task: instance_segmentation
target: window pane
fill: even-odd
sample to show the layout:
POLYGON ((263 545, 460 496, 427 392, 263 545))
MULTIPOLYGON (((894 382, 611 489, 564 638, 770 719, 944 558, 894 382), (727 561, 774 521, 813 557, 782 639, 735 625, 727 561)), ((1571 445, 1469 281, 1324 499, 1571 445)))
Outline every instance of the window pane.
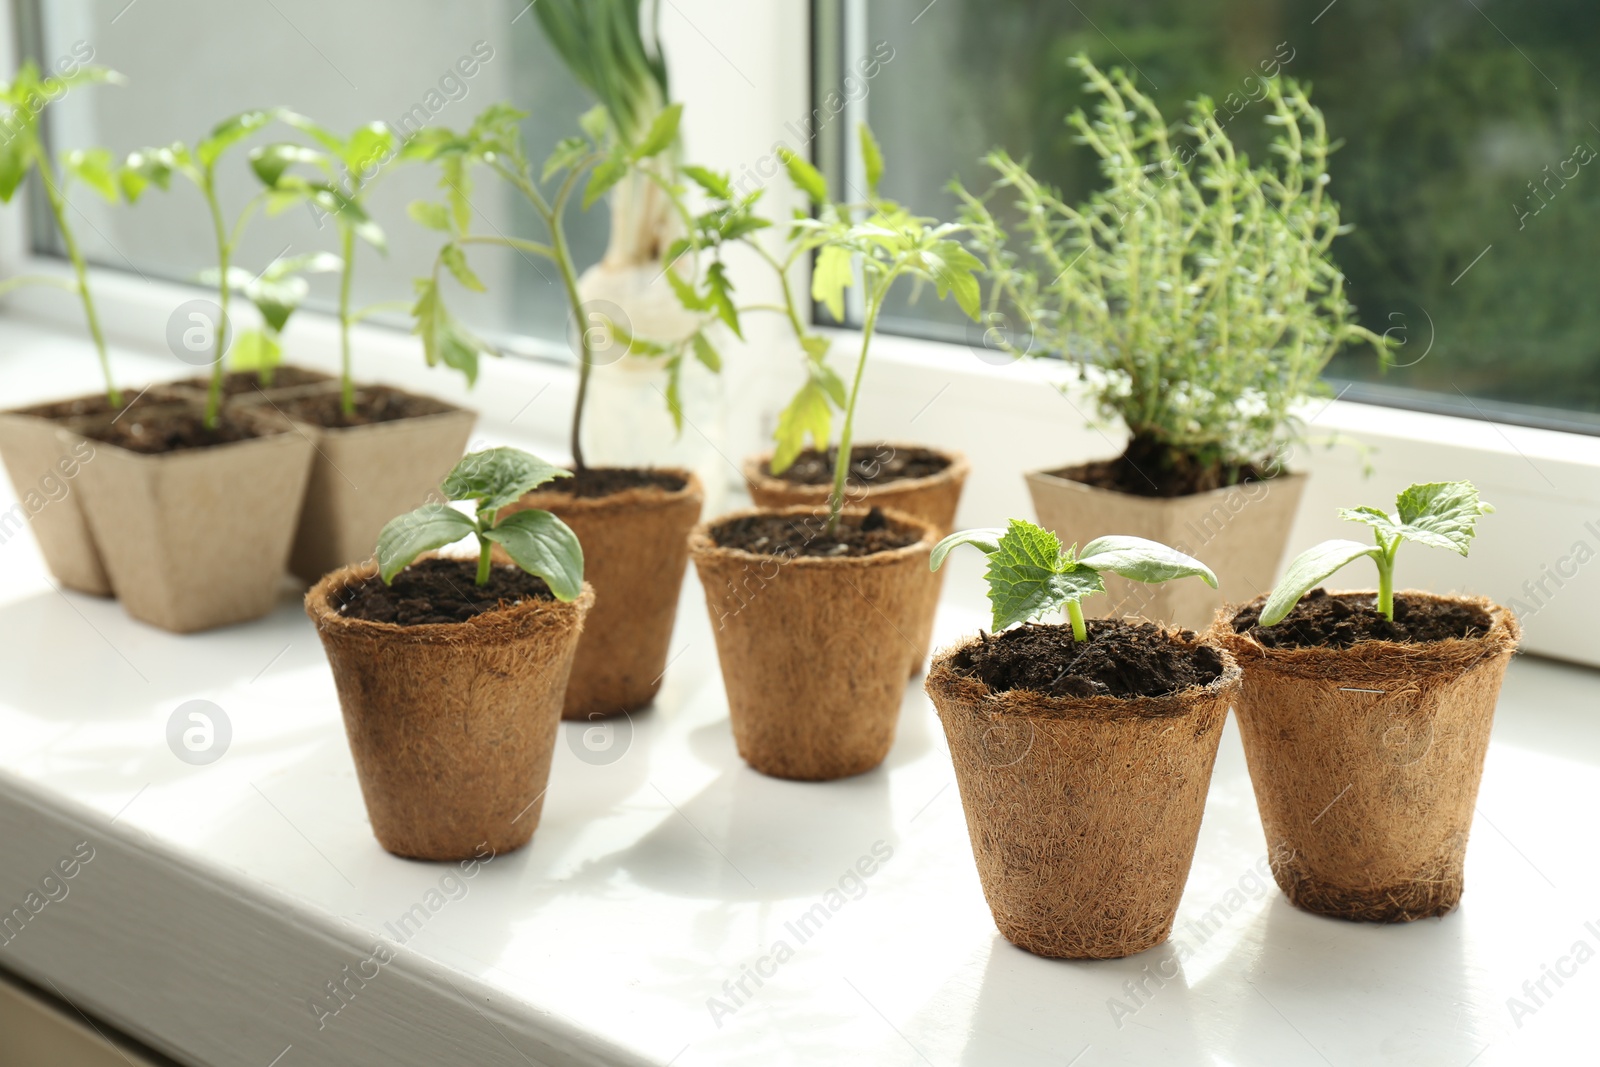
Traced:
MULTIPOLYGON (((1347 142, 1331 159, 1332 190, 1354 230, 1333 249, 1365 326, 1406 341, 1392 370, 1381 377, 1370 350, 1343 354, 1329 375, 1422 393, 1459 408, 1509 412, 1495 401, 1557 409, 1592 426, 1600 405, 1600 277, 1593 246, 1600 219, 1600 66, 1600 7, 1577 0, 1443 4, 1427 0, 1122 0, 936 0, 874 0, 856 15, 865 28, 851 34, 851 6, 846 4, 837 41, 842 64, 886 41, 895 55, 869 83, 864 104, 889 161, 883 191, 925 214, 953 215, 956 203, 943 187, 954 174, 970 185, 988 183, 977 157, 993 145, 1033 158, 1034 171, 1080 201, 1098 182, 1095 160, 1062 123, 1067 112, 1089 103, 1066 59, 1082 50, 1098 65, 1130 68, 1171 119, 1200 93, 1237 112, 1225 129, 1258 159, 1268 129, 1242 83, 1266 64, 1311 84, 1334 137, 1347 142)), ((891 330, 962 339, 959 311, 932 302, 930 292, 914 308, 902 300, 886 323, 891 330)), ((855 151, 841 122, 830 132, 840 157, 855 151)))
MULTIPOLYGON (((24 6, 24 42, 43 68, 85 57, 125 74, 127 85, 75 88, 48 109, 48 133, 58 151, 103 144, 117 154, 179 140, 191 143, 224 117, 251 108, 286 105, 342 135, 377 119, 405 133, 425 124, 462 128, 488 104, 507 99, 532 115, 523 125, 531 159, 540 160, 557 140, 576 131, 576 118, 590 103, 547 47, 525 0, 395 0, 380 5, 281 0, 261 5, 167 0, 36 0, 24 6)), ((78 235, 95 263, 160 279, 187 280, 217 260, 203 198, 179 178, 168 193, 151 190, 135 207, 107 205, 81 187, 73 192, 78 235)), ((387 258, 364 246, 358 251, 353 294, 357 305, 411 298, 413 278, 430 270, 441 236, 410 221, 404 209, 409 200, 437 197, 432 170, 391 164, 367 202, 390 242, 387 258)), ((488 294, 453 293, 451 308, 488 333, 563 339, 566 319, 559 281, 552 265, 491 247, 472 253, 488 294)), ((301 209, 251 221, 236 261, 257 271, 278 255, 339 249, 334 226, 301 209)), ((473 193, 479 231, 538 236, 538 219, 485 171, 473 193)), ((223 209, 233 217, 261 187, 248 168, 249 146, 305 138, 277 125, 230 152, 218 169, 223 209)), ((605 213, 598 211, 568 221, 580 263, 593 261, 603 252, 605 213)), ((313 276, 314 306, 332 307, 337 294, 333 275, 313 276)), ((60 254, 59 239, 45 218, 33 225, 35 249, 60 254)))

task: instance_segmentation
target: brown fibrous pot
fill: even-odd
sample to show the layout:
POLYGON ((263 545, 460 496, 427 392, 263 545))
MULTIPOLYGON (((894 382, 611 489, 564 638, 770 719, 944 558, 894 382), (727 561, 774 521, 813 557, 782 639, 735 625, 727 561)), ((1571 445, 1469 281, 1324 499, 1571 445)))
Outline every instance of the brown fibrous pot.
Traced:
MULTIPOLYGON (((1066 958, 1121 958, 1150 948, 1168 939, 1193 858, 1215 757, 1228 708, 1240 688, 1240 668, 1224 653, 1222 674, 1209 684, 1158 697, 1056 697, 1025 690, 999 692, 951 667, 966 645, 942 651, 935 659, 924 687, 937 708, 947 736, 980 880, 996 925, 1009 941, 1039 955, 1066 958)), ((1198 647, 1193 634, 1170 632, 1172 640, 1198 647)))
POLYGON ((1234 633, 1233 620, 1243 605, 1220 611, 1210 635, 1233 653, 1244 670, 1244 685, 1236 710, 1276 881, 1293 905, 1314 913, 1357 921, 1398 922, 1445 914, 1457 906, 1463 889, 1463 865, 1497 699, 1506 668, 1521 635, 1512 612, 1484 599, 1406 591, 1397 595, 1416 600, 1449 600, 1481 608, 1493 622, 1483 636, 1418 643, 1362 641, 1348 647, 1268 648, 1249 635, 1234 633))
POLYGON ((431 860, 470 859, 486 846, 497 855, 526 845, 540 820, 565 689, 581 630, 595 597, 589 585, 572 603, 536 598, 456 623, 401 626, 346 617, 337 610, 338 595, 349 586, 377 574, 371 561, 330 572, 306 594, 305 605, 330 660, 360 784, 375 835, 385 850, 404 857, 431 860))
MULTIPOLYGON (((941 455, 949 461, 945 469, 934 475, 867 486, 847 485, 847 506, 891 508, 932 524, 941 539, 953 531, 960 499, 971 466, 963 453, 896 442, 866 442, 852 447, 885 447, 891 449, 921 449, 941 455)), ((814 509, 826 508, 832 487, 791 483, 770 473, 771 452, 747 458, 742 466, 747 488, 756 507, 777 508, 806 505, 814 509)), ((927 661, 944 576, 942 572, 931 572, 923 578, 923 611, 913 630, 907 632, 919 651, 910 668, 914 676, 927 661)))
POLYGON ((585 579, 595 588, 596 601, 576 654, 563 711, 565 720, 592 719, 636 711, 652 703, 668 666, 669 648, 688 557, 688 534, 699 520, 704 494, 699 477, 686 470, 666 469, 662 472, 684 478, 684 487, 675 491, 653 486, 633 488, 601 497, 584 498, 546 489, 526 495, 504 513, 536 507, 551 512, 573 529, 584 549, 585 579))
MULTIPOLYGON (((735 512, 699 526, 690 534, 689 549, 704 589, 716 639, 735 741, 740 755, 757 771, 780 778, 820 781, 860 774, 881 764, 892 745, 908 674, 920 652, 911 634, 926 608, 924 575, 937 534, 931 524, 896 511, 883 512, 890 524, 916 533, 915 543, 864 557, 780 557, 718 546, 711 532, 713 525, 749 514, 770 514, 821 521, 810 506, 735 512)), ((847 509, 846 515, 861 517, 862 509, 847 509)))

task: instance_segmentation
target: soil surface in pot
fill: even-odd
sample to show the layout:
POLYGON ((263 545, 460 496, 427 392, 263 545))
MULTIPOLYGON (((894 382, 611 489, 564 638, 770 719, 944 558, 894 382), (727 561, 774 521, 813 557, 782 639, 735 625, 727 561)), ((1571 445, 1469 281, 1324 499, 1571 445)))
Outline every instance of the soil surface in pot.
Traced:
MULTIPOLYGON (((847 485, 872 486, 936 475, 950 467, 949 457, 925 448, 895 448, 886 444, 855 445, 851 451, 851 468, 847 477, 847 485)), ((824 453, 812 448, 802 451, 791 466, 779 475, 766 471, 770 476, 798 485, 831 485, 834 479, 838 448, 833 446, 824 453)))
POLYGON ((82 430, 85 437, 143 454, 160 454, 232 443, 283 431, 263 431, 224 408, 220 414, 217 427, 208 428, 204 424, 203 412, 199 407, 177 406, 157 406, 147 410, 137 407, 105 426, 82 430))
POLYGON ((476 586, 477 561, 435 558, 416 562, 398 574, 392 585, 386 585, 376 575, 348 587, 339 595, 338 612, 345 617, 402 625, 445 624, 465 621, 479 614, 513 606, 529 599, 555 599, 544 581, 512 565, 492 566, 488 585, 476 586))
POLYGON ((433 398, 414 395, 390 387, 378 385, 358 387, 355 394, 355 410, 348 414, 343 411, 340 394, 334 391, 282 401, 276 405, 285 415, 325 428, 343 428, 370 425, 437 414, 451 410, 451 406, 433 398))
MULTIPOLYGON (((980 634, 980 643, 961 649, 950 664, 959 673, 977 678, 994 691, 1027 690, 1052 696, 1078 698, 1105 696, 1124 698, 1162 696, 1211 683, 1224 672, 1220 655, 1208 646, 1186 646, 1173 639, 1173 633, 1150 623, 1115 620, 1089 620, 1087 643, 1075 642, 1070 626, 1030 623, 996 635, 980 634)), ((1176 631, 1186 642, 1195 639, 1190 631, 1176 631)))
MULTIPOLYGON (((96 393, 72 399, 52 402, 21 409, 17 413, 52 420, 65 420, 78 417, 109 414, 120 409, 110 403, 104 393, 96 393)), ((122 410, 140 406, 148 406, 160 401, 143 393, 130 396, 128 390, 124 390, 124 402, 122 410)))
POLYGON ((711 526, 711 536, 719 547, 737 549, 756 554, 790 558, 799 556, 816 557, 863 557, 916 544, 921 535, 916 529, 892 524, 879 508, 873 508, 863 516, 844 516, 834 534, 824 533, 825 516, 783 516, 762 514, 742 516, 711 526))
POLYGON ((1225 464, 1219 461, 1201 462, 1186 452, 1171 447, 1148 435, 1140 435, 1132 438, 1123 454, 1113 459, 1093 462, 1046 472, 1054 476, 1107 490, 1151 498, 1174 498, 1210 491, 1228 486, 1267 479, 1267 475, 1254 464, 1225 464))
POLYGON ((680 492, 687 484, 687 480, 677 473, 647 468, 599 468, 587 467, 575 472, 571 478, 558 478, 540 487, 538 493, 560 493, 582 499, 600 498, 638 488, 658 488, 670 493, 680 492))
MULTIPOLYGON (((266 389, 284 389, 316 384, 334 380, 330 375, 292 365, 282 365, 275 368, 270 383, 263 384, 257 372, 253 370, 228 371, 223 377, 222 394, 229 397, 239 396, 266 389)), ((209 389, 210 379, 204 376, 185 380, 176 384, 202 390, 209 389)))
POLYGON ((1417 643, 1484 636, 1492 627, 1492 618, 1478 606, 1442 600, 1410 598, 1397 593, 1392 623, 1377 612, 1372 594, 1331 594, 1319 587, 1308 593, 1283 621, 1271 627, 1257 627, 1261 605, 1244 608, 1234 619, 1233 626, 1236 633, 1247 633, 1267 648, 1337 647, 1342 649, 1363 641, 1379 640, 1408 643, 1417 643))

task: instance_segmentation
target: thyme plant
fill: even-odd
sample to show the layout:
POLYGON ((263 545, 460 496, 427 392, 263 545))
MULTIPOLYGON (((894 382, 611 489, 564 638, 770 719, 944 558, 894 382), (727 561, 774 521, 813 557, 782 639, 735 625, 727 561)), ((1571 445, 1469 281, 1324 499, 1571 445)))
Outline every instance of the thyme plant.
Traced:
POLYGON ((53 276, 22 275, 0 282, 0 296, 18 287, 37 284, 63 287, 78 295, 101 368, 109 404, 120 408, 123 398, 112 377, 107 347, 89 285, 86 262, 66 216, 66 182, 74 177, 113 204, 119 197, 110 151, 102 148, 68 151, 57 164, 40 133, 40 117, 45 108, 77 85, 123 83, 122 75, 103 67, 81 66, 69 74, 41 77, 38 66, 30 60, 23 62, 12 82, 0 84, 0 107, 3 111, 4 140, 0 142, 0 202, 10 203, 30 172, 38 173, 48 206, 74 271, 74 281, 68 282, 53 276))
POLYGON ((1231 483, 1272 451, 1293 423, 1295 406, 1320 389, 1319 376, 1331 357, 1352 341, 1367 342, 1383 357, 1390 343, 1356 323, 1342 275, 1329 252, 1334 239, 1347 230, 1327 189, 1330 145, 1323 116, 1293 80, 1265 80, 1275 161, 1256 165, 1235 149, 1209 97, 1195 99, 1184 124, 1172 125, 1121 69, 1103 73, 1081 54, 1072 61, 1100 100, 1092 117, 1076 110, 1066 121, 1100 159, 1106 187, 1074 206, 1001 149, 984 158, 998 178, 983 198, 954 186, 993 284, 989 308, 1012 307, 1032 331, 1033 351, 1075 359, 1104 419, 1123 423, 1131 435, 1128 453, 1198 470, 1201 489, 1231 483), (995 196, 1013 201, 1020 220, 1015 243, 990 206, 995 196))

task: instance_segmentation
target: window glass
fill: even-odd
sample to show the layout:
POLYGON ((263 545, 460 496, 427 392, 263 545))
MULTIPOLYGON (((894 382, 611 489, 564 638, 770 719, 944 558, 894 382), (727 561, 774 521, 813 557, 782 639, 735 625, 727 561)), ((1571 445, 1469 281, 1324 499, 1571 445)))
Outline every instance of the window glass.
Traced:
MULTIPOLYGON (((47 69, 76 60, 112 67, 126 76, 126 85, 77 87, 49 108, 47 133, 57 150, 103 145, 119 155, 141 147, 196 139, 229 114, 279 104, 305 114, 342 135, 376 119, 405 134, 423 125, 466 126, 488 104, 506 99, 532 115, 523 125, 530 158, 539 160, 560 138, 576 132, 576 118, 590 103, 547 46, 525 0, 391 0, 382 4, 280 0, 260 5, 178 0, 38 0, 20 5, 23 50, 47 69)), ((184 180, 175 178, 170 192, 149 191, 136 207, 108 205, 84 188, 72 191, 78 235, 95 264, 158 279, 189 280, 217 260, 204 200, 184 180)), ((483 248, 472 259, 490 292, 451 294, 451 308, 486 333, 561 340, 565 330, 565 304, 554 267, 502 249, 483 248)), ((387 257, 361 246, 353 282, 356 305, 410 299, 413 278, 430 270, 440 237, 406 218, 407 201, 436 195, 432 169, 392 165, 367 202, 390 242, 387 257)), ((250 223, 237 258, 239 265, 260 270, 277 255, 339 249, 334 225, 302 209, 250 223)), ((486 171, 473 193, 482 232, 536 233, 537 219, 486 171)), ((219 187, 225 210, 231 217, 261 188, 246 162, 250 145, 305 138, 280 125, 259 133, 220 164, 219 187)), ((580 263, 599 259, 607 225, 600 209, 568 220, 580 263)), ((46 217, 32 220, 35 249, 59 255, 59 241, 46 217)), ((313 276, 313 305, 331 309, 337 296, 334 276, 313 276)))
MULTIPOLYGON (((1132 0, 875 0, 837 5, 831 18, 819 18, 836 71, 847 72, 854 59, 886 44, 894 56, 858 93, 889 161, 883 191, 925 214, 950 216, 956 203, 943 186, 955 175, 971 186, 989 181, 977 159, 992 145, 1032 157, 1034 170, 1077 201, 1098 182, 1096 162, 1062 122, 1067 112, 1090 103, 1067 59, 1082 50, 1098 65, 1128 68, 1172 119, 1200 93, 1218 102, 1229 133, 1257 159, 1268 133, 1261 106, 1250 103, 1246 78, 1269 70, 1309 82, 1334 137, 1346 142, 1331 160, 1332 190, 1353 230, 1333 248, 1365 326, 1406 342, 1386 374, 1368 349, 1337 356, 1328 374, 1360 383, 1355 394, 1517 419, 1600 426, 1600 273, 1593 245, 1600 226, 1600 7, 1577 0, 1443 4, 1430 0, 1132 0)), ((961 313, 926 294, 914 306, 903 296, 883 325, 894 331, 962 340, 961 313)), ((831 155, 845 161, 855 152, 846 122, 832 126, 831 155)), ((836 87, 823 79, 819 63, 818 99, 836 87)))

